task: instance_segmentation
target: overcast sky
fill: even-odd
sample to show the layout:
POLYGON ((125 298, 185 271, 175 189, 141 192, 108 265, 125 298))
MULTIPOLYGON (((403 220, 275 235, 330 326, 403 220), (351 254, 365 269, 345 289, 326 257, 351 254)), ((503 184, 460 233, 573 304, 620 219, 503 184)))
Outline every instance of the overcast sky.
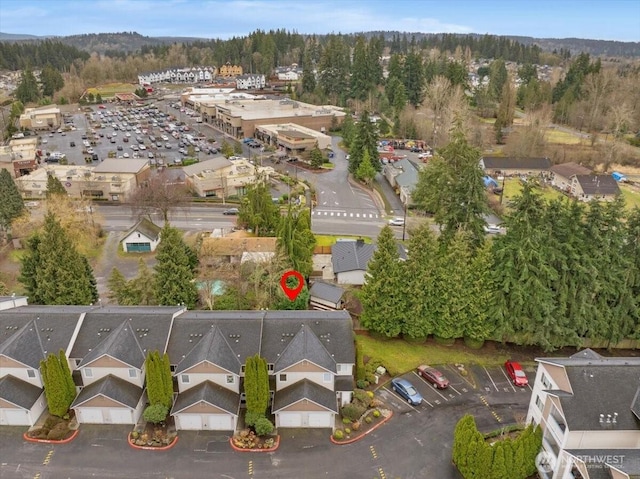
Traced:
POLYGON ((562 38, 570 37, 640 42, 640 0, 353 0, 94 0, 0 0, 0 32, 42 35, 64 35, 132 31, 148 36, 187 36, 225 39, 234 36, 244 36, 257 29, 267 30, 281 28, 302 33, 347 33, 376 30, 439 33, 480 33, 562 38))

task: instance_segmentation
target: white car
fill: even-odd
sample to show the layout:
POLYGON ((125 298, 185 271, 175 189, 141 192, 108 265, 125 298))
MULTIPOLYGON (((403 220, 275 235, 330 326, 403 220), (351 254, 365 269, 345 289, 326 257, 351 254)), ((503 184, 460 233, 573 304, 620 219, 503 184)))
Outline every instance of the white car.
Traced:
POLYGON ((128 158, 130 157, 129 153, 124 153, 123 156, 124 158, 128 158))
POLYGON ((142 144, 139 146, 140 151, 141 150, 146 150, 146 146, 142 144))
POLYGON ((502 233, 502 232, 501 228, 497 225, 493 224, 487 224, 484 228, 485 233, 490 234, 498 234, 502 233))
POLYGON ((389 225, 394 226, 402 226, 405 224, 405 220, 401 217, 396 217, 389 220, 389 225))

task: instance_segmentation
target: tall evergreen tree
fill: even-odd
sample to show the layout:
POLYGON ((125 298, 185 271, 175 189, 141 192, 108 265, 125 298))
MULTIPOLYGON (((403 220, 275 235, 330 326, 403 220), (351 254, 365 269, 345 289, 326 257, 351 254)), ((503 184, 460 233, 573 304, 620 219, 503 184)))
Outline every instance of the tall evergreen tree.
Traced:
POLYGON ((59 71, 54 68, 48 63, 42 70, 40 75, 40 79, 42 86, 42 92, 44 96, 52 97, 54 93, 62 89, 64 85, 64 80, 62 76, 59 71))
POLYGON ((368 59, 367 43, 363 36, 358 36, 353 53, 353 60, 351 68, 350 86, 351 92, 351 97, 362 101, 366 100, 374 85, 371 78, 371 74, 368 59))
POLYGON ((350 54, 348 46, 344 42, 342 36, 336 35, 330 35, 328 41, 324 47, 318 67, 319 75, 319 84, 325 94, 329 96, 337 103, 343 103, 349 92, 350 54))
POLYGON ((311 273, 313 268, 313 252, 315 247, 316 241, 315 237, 311 230, 311 218, 309 210, 306 208, 302 209, 289 204, 287 214, 281 218, 278 230, 277 247, 280 252, 285 255, 292 268, 301 273, 304 277, 308 277, 311 273))
POLYGON ((450 143, 431 161, 427 168, 420 171, 418 181, 412 196, 414 202, 418 207, 435 215, 435 221, 440 225, 443 241, 449 241, 459 230, 467 233, 476 247, 484 241, 485 214, 489 211, 482 170, 479 165, 481 155, 480 151, 469 144, 465 136, 462 123, 458 121, 453 130, 450 143))
POLYGON ((369 186, 375 178, 377 171, 373 164, 368 150, 365 149, 362 159, 355 173, 356 178, 364 183, 369 186))
POLYGON ((157 304, 155 299, 154 282, 153 270, 147 266, 146 262, 140 257, 138 264, 138 272, 136 277, 128 283, 130 283, 131 294, 135 299, 135 305, 150 305, 157 304))
POLYGON ((364 156, 364 152, 367 151, 374 167, 379 172, 381 168, 378 152, 378 136, 375 124, 370 120, 369 113, 364 110, 356 127, 355 135, 351 144, 349 164, 349 170, 352 174, 356 173, 364 156))
POLYGON ((29 298, 34 304, 69 305, 94 303, 97 298, 95 279, 86 259, 78 252, 58 220, 53 213, 49 212, 46 216, 42 232, 28 243, 28 248, 22 260, 21 280, 29 292, 34 296, 29 298))
POLYGON ((53 174, 48 174, 47 178, 46 197, 49 198, 54 195, 68 195, 66 190, 59 179, 53 174))
POLYGON ((247 193, 243 198, 239 209, 238 222, 253 230, 256 236, 275 236, 280 220, 280 214, 279 207, 273 203, 272 197, 268 186, 265 182, 260 180, 247 188, 247 193))
POLYGON ((24 202, 14 181, 7 169, 0 169, 0 231, 5 230, 9 230, 13 220, 21 215, 25 210, 24 202))
POLYGON ((31 69, 26 67, 22 72, 21 80, 15 92, 15 97, 24 104, 36 102, 40 99, 40 92, 37 81, 31 69))
POLYGON ((367 266, 366 281, 359 294, 363 310, 360 320, 363 326, 373 332, 390 338, 396 337, 402 332, 404 317, 403 313, 407 308, 406 303, 408 299, 400 286, 404 280, 399 256, 398 247, 391 228, 387 225, 382 229, 378 239, 377 248, 367 266))
POLYGON ((307 93, 311 93, 315 91, 317 85, 316 78, 313 65, 309 51, 305 51, 303 62, 303 66, 302 87, 303 91, 307 93))
POLYGON ((181 233, 167 223, 161 231, 161 241, 156 251, 156 260, 154 280, 155 288, 155 297, 160 305, 172 305, 183 304, 190 308, 194 308, 197 302, 198 294, 195 284, 194 275, 181 233))
POLYGON ((421 56, 418 52, 411 52, 405 57, 404 64, 403 79, 406 92, 409 103, 416 108, 422 103, 424 91, 424 69, 421 56))
POLYGON ((50 413, 55 416, 62 417, 66 415, 76 395, 75 388, 64 352, 61 350, 59 354, 51 353, 46 359, 41 361, 40 365, 48 408, 50 413))

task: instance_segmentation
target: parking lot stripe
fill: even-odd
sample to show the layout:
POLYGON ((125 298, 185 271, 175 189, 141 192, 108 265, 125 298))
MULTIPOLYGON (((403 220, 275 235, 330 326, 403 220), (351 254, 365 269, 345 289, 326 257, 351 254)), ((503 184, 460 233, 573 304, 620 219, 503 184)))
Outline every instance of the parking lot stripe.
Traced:
POLYGON ((502 368, 500 369, 503 375, 507 380, 508 382, 511 386, 514 392, 518 392, 517 391, 511 380, 507 375, 505 371, 502 368))
POLYGON ((378 468, 378 471, 381 479, 386 479, 386 476, 382 468, 378 468))
POLYGON ((446 401, 448 401, 448 398, 447 398, 438 391, 437 388, 433 387, 432 386, 431 384, 426 381, 425 382, 414 370, 413 373, 420 381, 424 381, 428 386, 433 389, 433 391, 446 401))
MULTIPOLYGON (((409 406, 410 408, 419 413, 421 411, 419 411, 410 404, 407 401, 392 390, 385 387, 386 390, 397 398, 402 402, 409 406)), ((429 402, 425 400, 429 405, 433 407, 429 402)))
POLYGON ((449 387, 453 390, 459 395, 461 395, 461 393, 452 386, 450 385, 449 387))
POLYGON ((483 366, 483 368, 485 371, 491 382, 496 390, 497 391, 499 392, 499 390, 495 383, 493 379, 486 368, 486 367, 483 366))
POLYGON ((458 368, 448 365, 444 366, 446 367, 453 372, 474 389, 478 388, 477 387, 475 383, 475 379, 472 381, 468 379, 474 377, 469 375, 471 375, 471 371, 468 369, 466 369, 468 378, 461 374, 460 370, 458 370, 458 368))

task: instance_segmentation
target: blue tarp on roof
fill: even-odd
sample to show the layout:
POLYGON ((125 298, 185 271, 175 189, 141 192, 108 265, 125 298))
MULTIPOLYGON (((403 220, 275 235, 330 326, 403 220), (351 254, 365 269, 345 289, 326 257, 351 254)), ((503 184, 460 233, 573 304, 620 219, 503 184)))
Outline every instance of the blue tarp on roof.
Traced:
POLYGON ((490 176, 487 176, 483 177, 484 184, 486 188, 493 187, 495 188, 499 186, 497 181, 491 177, 490 176))

